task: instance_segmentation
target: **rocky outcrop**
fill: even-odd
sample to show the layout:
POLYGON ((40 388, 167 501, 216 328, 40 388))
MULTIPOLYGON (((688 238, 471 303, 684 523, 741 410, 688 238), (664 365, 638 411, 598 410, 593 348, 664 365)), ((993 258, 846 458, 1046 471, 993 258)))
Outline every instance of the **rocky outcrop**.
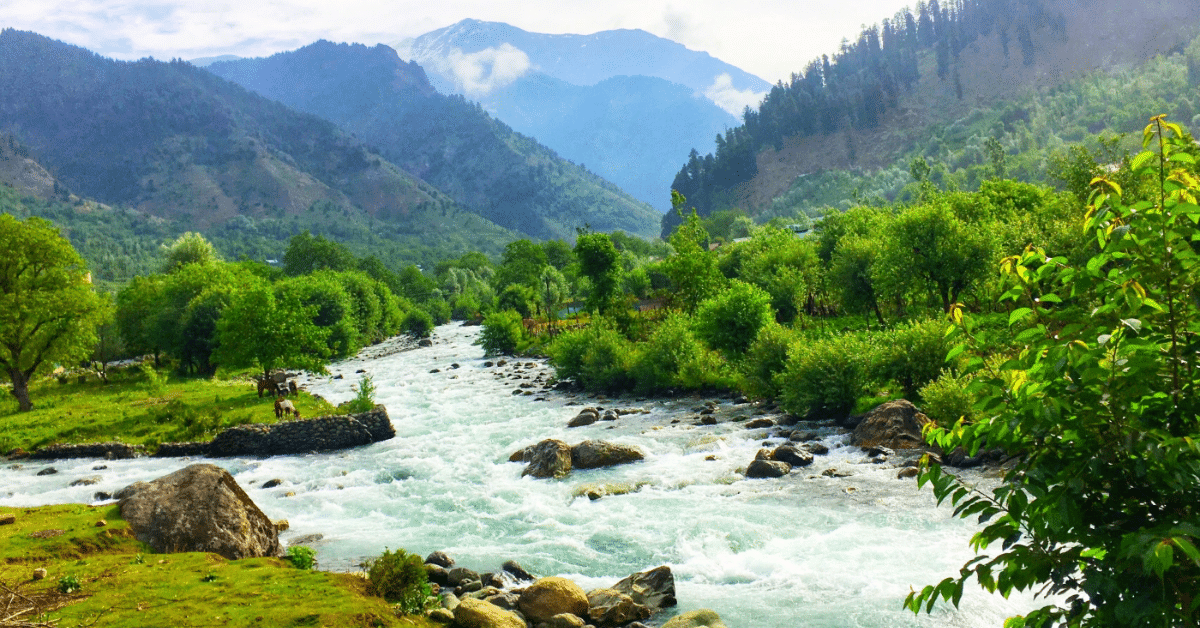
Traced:
POLYGON ((727 628, 717 613, 709 609, 701 609, 680 615, 672 619, 662 626, 662 628, 727 628))
POLYGON ((572 447, 571 452, 572 463, 575 468, 586 469, 605 467, 643 460, 645 455, 635 447, 617 444, 604 441, 586 440, 572 447))
POLYGON ((633 574, 615 584, 610 588, 630 597, 636 603, 648 608, 653 612, 676 605, 675 588, 672 570, 667 566, 661 566, 654 569, 633 574))
POLYGON ((746 469, 746 477, 758 479, 765 478, 777 478, 785 476, 791 471, 792 466, 785 462, 758 458, 751 462, 746 469))
POLYGON ((471 598, 465 598, 453 610, 453 614, 455 625, 465 628, 526 628, 526 622, 517 615, 488 602, 471 598))
POLYGON ((883 403, 865 415, 850 436, 850 444, 866 448, 884 447, 892 449, 912 449, 924 447, 925 443, 922 433, 923 426, 929 423, 929 419, 910 402, 902 399, 883 403))
POLYGON ((598 589, 588 593, 587 597, 589 604, 588 616, 592 624, 600 628, 613 628, 649 618, 651 614, 649 607, 636 603, 630 596, 614 589, 598 589))
POLYGON ((231 560, 244 558, 280 555, 282 551, 274 524, 253 502, 227 471, 211 464, 195 464, 150 482, 139 482, 126 487, 116 494, 122 515, 138 539, 160 553, 191 552, 212 552, 231 560))
POLYGON ((33 459, 50 460, 58 459, 97 458, 113 460, 118 459, 129 459, 145 455, 145 447, 140 445, 134 445, 118 442, 107 442, 105 443, 71 444, 54 444, 35 451, 29 457, 33 459))
POLYGON ((523 471, 522 476, 530 475, 536 478, 562 478, 571 472, 572 464, 571 447, 562 441, 551 439, 541 441, 526 452, 527 468, 523 471))
POLYGON ((546 577, 536 581, 521 593, 519 601, 519 609, 524 616, 535 624, 548 621, 557 615, 566 613, 586 618, 589 608, 588 597, 584 591, 573 581, 558 577, 546 577))

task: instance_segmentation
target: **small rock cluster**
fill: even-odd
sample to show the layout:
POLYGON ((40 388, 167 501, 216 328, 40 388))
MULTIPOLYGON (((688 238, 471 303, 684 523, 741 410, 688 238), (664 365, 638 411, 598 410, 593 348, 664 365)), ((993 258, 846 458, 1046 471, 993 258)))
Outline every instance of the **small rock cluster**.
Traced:
POLYGON ((637 448, 605 441, 587 440, 573 446, 556 439, 547 439, 516 452, 508 459, 512 462, 524 462, 528 464, 522 474, 540 478, 562 478, 569 474, 573 468, 588 469, 605 467, 643 460, 645 455, 637 448))
POLYGON ((629 628, 646 628, 641 622, 660 610, 676 604, 673 576, 669 567, 664 566, 631 575, 609 587, 586 592, 574 582, 560 577, 535 578, 514 561, 507 561, 500 572, 480 574, 469 569, 454 566, 454 561, 442 552, 433 552, 426 560, 426 570, 431 582, 439 586, 441 607, 430 611, 429 617, 438 622, 469 628, 629 628))

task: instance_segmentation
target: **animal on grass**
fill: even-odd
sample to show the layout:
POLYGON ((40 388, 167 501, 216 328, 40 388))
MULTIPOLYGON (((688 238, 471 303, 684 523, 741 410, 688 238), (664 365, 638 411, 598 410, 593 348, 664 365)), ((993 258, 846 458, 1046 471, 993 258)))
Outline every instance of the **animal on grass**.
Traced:
POLYGON ((274 405, 275 413, 277 419, 289 414, 294 415, 294 418, 300 418, 300 413, 294 406, 291 401, 286 399, 282 396, 279 396, 276 400, 274 405))

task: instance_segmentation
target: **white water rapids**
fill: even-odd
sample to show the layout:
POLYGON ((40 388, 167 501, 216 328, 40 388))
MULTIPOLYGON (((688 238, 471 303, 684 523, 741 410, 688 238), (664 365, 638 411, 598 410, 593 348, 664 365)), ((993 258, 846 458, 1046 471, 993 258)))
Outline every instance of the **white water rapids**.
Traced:
MULTIPOLYGON (((394 439, 350 451, 263 459, 217 459, 209 461, 228 469, 269 517, 291 522, 283 543, 304 535, 323 534, 313 546, 322 569, 349 570, 388 546, 424 555, 443 549, 463 567, 496 572, 505 560, 514 559, 534 574, 568 576, 586 589, 609 585, 634 572, 669 564, 677 582, 678 612, 704 608, 715 609, 730 628, 949 626, 998 627, 1006 617, 1031 608, 1031 600, 1007 601, 969 586, 958 611, 948 606, 918 617, 900 607, 907 592, 951 575, 972 555, 967 542, 975 526, 957 519, 912 480, 897 480, 893 464, 870 464, 862 452, 830 432, 824 440, 831 453, 783 478, 748 480, 741 472, 761 447, 763 432, 729 420, 712 426, 669 423, 704 402, 699 397, 672 401, 598 400, 552 394, 544 401, 512 393, 521 381, 496 376, 512 370, 485 367, 481 349, 471 344, 479 328, 438 327, 434 346, 375 358, 348 360, 330 368, 343 379, 313 378, 305 386, 335 403, 349 399, 360 368, 370 373, 398 434, 394 439), (508 462, 510 453, 549 437, 572 443, 591 438, 638 446, 647 460, 608 469, 576 471, 563 480, 521 478, 522 464, 508 462), (651 412, 568 430, 567 421, 588 404, 614 408, 642 407, 651 412), (592 500, 576 494, 586 485, 641 485, 635 492, 592 500), (278 488, 260 488, 274 477, 284 480, 278 488), (821 476, 833 466, 849 477, 821 476)), ((69 460, 6 466, 0 470, 0 505, 19 506, 91 501, 97 491, 115 492, 132 482, 160 477, 195 461, 147 458, 124 461, 69 460), (99 475, 98 485, 70 487, 72 480, 99 475), (37 476, 48 465, 60 473, 37 476)), ((540 364, 527 373, 552 373, 540 364)))

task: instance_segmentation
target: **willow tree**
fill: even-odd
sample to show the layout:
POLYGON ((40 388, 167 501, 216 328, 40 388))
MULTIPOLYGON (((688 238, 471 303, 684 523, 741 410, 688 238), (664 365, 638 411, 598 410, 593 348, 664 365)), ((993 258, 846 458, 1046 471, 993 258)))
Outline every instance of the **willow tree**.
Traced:
POLYGON ((8 214, 0 214, 0 278, 0 365, 12 381, 12 391, 22 412, 33 409, 28 390, 31 378, 58 365, 86 359, 96 343, 96 329, 110 314, 108 302, 95 292, 90 282, 90 276, 81 257, 50 222, 34 217, 21 221, 8 214))

